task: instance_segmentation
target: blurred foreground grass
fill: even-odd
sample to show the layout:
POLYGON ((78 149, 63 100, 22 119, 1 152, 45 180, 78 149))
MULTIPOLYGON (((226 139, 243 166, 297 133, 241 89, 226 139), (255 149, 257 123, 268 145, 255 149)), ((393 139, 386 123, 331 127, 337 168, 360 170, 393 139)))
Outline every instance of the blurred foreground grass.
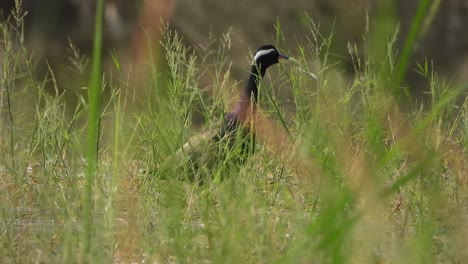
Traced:
MULTIPOLYGON (((398 60, 393 50, 394 36, 372 35, 370 39, 386 39, 384 49, 371 47, 363 58, 350 43, 349 48, 356 70, 353 80, 344 77, 338 64, 330 63, 332 37, 320 35, 311 20, 308 41, 287 52, 298 59, 304 67, 317 74, 318 80, 311 79, 298 68, 282 65, 269 73, 261 88, 261 112, 257 152, 245 166, 231 173, 226 181, 200 186, 177 180, 185 171, 182 163, 164 163, 194 132, 216 126, 239 85, 230 79, 229 35, 223 36, 208 47, 186 48, 176 32, 166 31, 163 44, 169 72, 162 74, 159 65, 150 64, 148 71, 152 73, 145 106, 137 111, 126 111, 127 98, 123 91, 130 88, 116 56, 116 75, 104 74, 104 87, 109 96, 102 104, 98 168, 92 188, 92 234, 89 252, 83 252, 81 245, 88 216, 83 204, 86 185, 85 144, 87 140, 84 118, 89 106, 84 98, 70 110, 60 93, 68 84, 56 84, 52 68, 44 81, 34 78, 34 62, 22 43, 20 16, 16 22, 2 25, 0 119, 0 217, 1 235, 0 260, 4 263, 18 262, 67 263, 89 261, 95 263, 126 262, 303 263, 317 262, 392 263, 468 262, 466 239, 468 235, 468 140, 468 100, 458 107, 453 102, 466 91, 466 87, 452 87, 430 70, 430 63, 422 63, 419 70, 431 86, 432 101, 402 109, 394 93, 397 84, 398 60), (193 116, 204 117, 205 123, 201 129, 192 124, 193 116), (201 78, 210 79, 212 87, 200 87, 201 78), (44 91, 53 86, 54 95, 44 91), (155 171, 150 176, 141 171, 155 171)), ((83 68, 82 59, 71 56, 71 67, 83 68)), ((279 23, 275 43, 281 47, 282 36, 279 23)), ((382 45, 379 41, 368 45, 382 45)))

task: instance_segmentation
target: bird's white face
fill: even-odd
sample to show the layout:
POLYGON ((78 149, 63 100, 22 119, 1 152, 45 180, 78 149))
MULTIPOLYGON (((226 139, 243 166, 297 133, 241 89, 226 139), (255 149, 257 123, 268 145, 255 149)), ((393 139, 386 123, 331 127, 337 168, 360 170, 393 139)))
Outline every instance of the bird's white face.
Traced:
POLYGON ((266 50, 261 50, 257 51, 257 52, 254 57, 254 61, 257 62, 258 62, 259 59, 264 56, 267 56, 268 54, 276 52, 275 49, 264 49, 266 50))

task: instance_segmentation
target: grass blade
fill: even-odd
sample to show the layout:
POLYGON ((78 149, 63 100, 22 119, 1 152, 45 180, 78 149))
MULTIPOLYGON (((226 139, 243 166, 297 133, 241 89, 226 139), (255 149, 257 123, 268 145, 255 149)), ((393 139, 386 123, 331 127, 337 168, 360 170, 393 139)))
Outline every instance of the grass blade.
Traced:
POLYGON ((84 223, 83 252, 88 260, 91 256, 92 240, 94 235, 93 222, 93 210, 94 206, 93 195, 93 187, 97 171, 100 122, 101 87, 101 78, 102 33, 104 0, 97 0, 96 5, 94 40, 93 47, 92 68, 88 92, 89 96, 88 125, 87 136, 88 136, 86 152, 87 164, 87 174, 83 208, 84 212, 83 217, 84 223))

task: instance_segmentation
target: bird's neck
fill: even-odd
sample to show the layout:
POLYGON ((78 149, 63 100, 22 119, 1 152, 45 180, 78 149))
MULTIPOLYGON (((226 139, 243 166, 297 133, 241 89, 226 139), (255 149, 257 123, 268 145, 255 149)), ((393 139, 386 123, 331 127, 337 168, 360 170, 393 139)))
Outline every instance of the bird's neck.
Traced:
POLYGON ((266 70, 262 68, 257 65, 253 65, 251 69, 249 78, 247 84, 242 92, 239 100, 234 111, 238 116, 241 120, 245 121, 250 119, 251 115, 256 112, 256 106, 258 99, 258 86, 262 78, 265 74, 266 70))
POLYGON ((253 100, 253 103, 256 104, 258 100, 258 86, 263 76, 265 75, 266 69, 254 64, 251 68, 250 75, 246 86, 241 96, 241 100, 249 100, 247 101, 253 100))

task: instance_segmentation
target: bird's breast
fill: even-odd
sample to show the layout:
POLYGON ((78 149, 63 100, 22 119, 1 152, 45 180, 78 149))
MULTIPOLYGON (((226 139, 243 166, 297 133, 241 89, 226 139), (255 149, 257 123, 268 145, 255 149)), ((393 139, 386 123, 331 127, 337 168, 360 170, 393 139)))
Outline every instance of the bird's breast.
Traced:
POLYGON ((236 120, 239 124, 245 127, 251 127, 254 123, 254 119, 256 111, 256 108, 254 103, 250 100, 242 99, 237 104, 235 110, 230 114, 232 114, 231 118, 236 120))

